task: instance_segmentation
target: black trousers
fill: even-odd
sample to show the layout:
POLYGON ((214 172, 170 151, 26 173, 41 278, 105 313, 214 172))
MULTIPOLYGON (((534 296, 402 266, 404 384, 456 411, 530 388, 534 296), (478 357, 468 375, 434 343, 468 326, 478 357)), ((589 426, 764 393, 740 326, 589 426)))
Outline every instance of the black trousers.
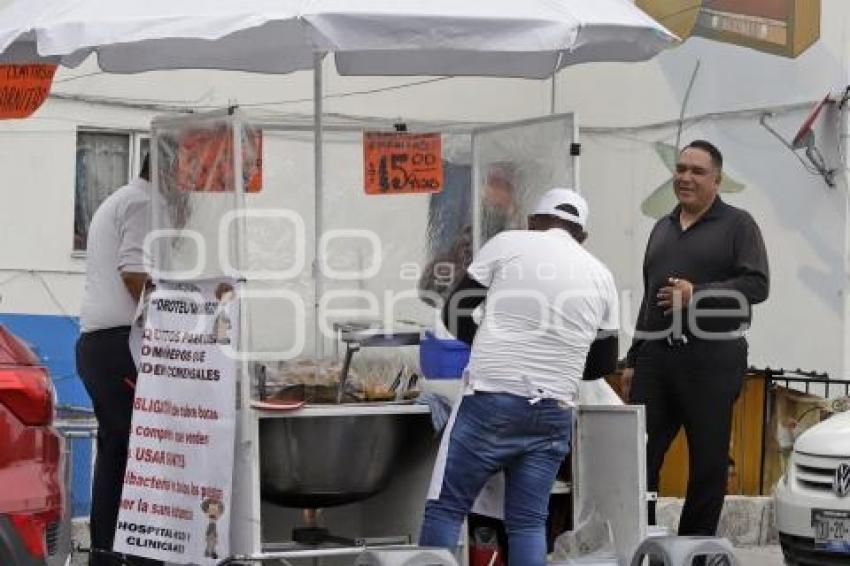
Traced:
POLYGON ((81 334, 76 346, 76 358, 77 370, 92 401, 98 428, 96 441, 97 451, 94 469, 90 523, 91 543, 90 566, 110 566, 122 564, 162 564, 157 561, 127 558, 112 554, 112 550, 127 459, 134 395, 134 386, 137 374, 128 343, 130 327, 118 327, 81 334))
MULTIPOLYGON (((666 452, 680 429, 684 427, 688 442, 689 458, 689 474, 686 498, 679 524, 679 535, 715 535, 726 491, 729 461, 729 446, 733 405, 740 392, 747 366, 747 344, 745 338, 718 341, 690 340, 687 344, 669 345, 663 341, 650 341, 643 344, 636 357, 630 402, 646 405, 647 445, 647 487, 649 491, 658 491, 659 476, 666 452)), ((649 524, 655 524, 655 503, 649 505, 649 524)))

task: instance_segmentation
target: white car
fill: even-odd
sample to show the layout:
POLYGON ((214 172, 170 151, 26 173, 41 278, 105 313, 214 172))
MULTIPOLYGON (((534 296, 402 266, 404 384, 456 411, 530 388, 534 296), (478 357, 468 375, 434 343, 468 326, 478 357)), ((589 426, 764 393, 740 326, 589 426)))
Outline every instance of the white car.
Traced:
POLYGON ((785 475, 780 479, 775 490, 776 520, 783 552, 788 564, 822 566, 850 564, 850 410, 835 415, 808 429, 797 438, 785 475))

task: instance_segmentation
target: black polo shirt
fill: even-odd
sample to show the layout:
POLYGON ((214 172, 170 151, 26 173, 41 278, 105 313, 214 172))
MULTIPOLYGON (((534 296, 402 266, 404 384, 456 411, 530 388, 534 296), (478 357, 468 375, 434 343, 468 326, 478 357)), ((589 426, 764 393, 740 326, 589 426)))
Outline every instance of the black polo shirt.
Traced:
POLYGON ((628 365, 633 366, 636 346, 645 339, 638 331, 649 331, 661 336, 676 327, 673 315, 664 313, 664 308, 657 305, 657 294, 660 288, 667 285, 670 277, 685 279, 694 284, 694 300, 682 313, 682 324, 685 335, 693 336, 695 328, 703 332, 727 332, 747 327, 751 319, 750 306, 764 301, 768 297, 769 275, 767 254, 759 228, 749 213, 724 202, 718 196, 704 215, 686 230, 682 230, 679 218, 681 205, 656 223, 649 238, 643 264, 644 295, 637 320, 635 340, 629 353, 628 365), (730 310, 745 311, 733 314, 730 310), (736 296, 730 296, 730 292, 737 292, 736 296))

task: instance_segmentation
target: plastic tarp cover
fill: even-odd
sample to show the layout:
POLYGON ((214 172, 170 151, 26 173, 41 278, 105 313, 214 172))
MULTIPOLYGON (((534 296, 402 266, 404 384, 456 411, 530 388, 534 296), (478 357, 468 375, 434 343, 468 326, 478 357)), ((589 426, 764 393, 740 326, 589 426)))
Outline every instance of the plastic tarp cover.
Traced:
POLYGON ((474 133, 473 150, 475 157, 475 180, 479 186, 480 231, 479 236, 482 244, 501 231, 509 229, 519 229, 527 227, 527 217, 533 210, 539 197, 552 187, 573 187, 573 171, 570 149, 573 139, 573 115, 560 115, 555 117, 529 121, 515 125, 497 126, 474 133))
POLYGON ((154 201, 154 228, 183 231, 178 237, 165 234, 155 240, 156 264, 163 279, 184 279, 232 275, 240 269, 242 260, 240 241, 232 233, 240 218, 234 215, 243 199, 242 190, 258 192, 262 187, 261 164, 257 158, 262 150, 262 132, 227 117, 209 117, 154 124, 155 168, 157 191, 154 201), (234 128, 241 128, 242 150, 239 155, 233 156, 234 128), (236 184, 236 166, 242 170, 242 183, 236 184))
MULTIPOLYGON (((324 177, 318 217, 315 196, 313 132, 259 121, 240 111, 235 114, 164 119, 154 122, 155 172, 158 187, 154 209, 154 227, 178 231, 156 241, 157 266, 166 280, 227 276, 245 280, 244 304, 247 344, 243 345, 252 360, 266 363, 315 358, 318 335, 326 360, 339 361, 346 350, 339 338, 338 323, 357 321, 383 328, 409 329, 435 326, 441 300, 472 259, 474 179, 481 179, 482 234, 488 237, 503 229, 525 227, 525 218, 540 194, 552 186, 571 186, 572 173, 569 146, 572 141, 572 116, 561 116, 478 132, 443 134, 444 189, 437 193, 369 195, 364 189, 363 136, 361 129, 326 129, 324 136, 324 177), (234 128, 243 147, 234 154, 234 128)), ((416 367, 417 355, 415 348, 370 348, 358 354, 361 366, 373 355, 376 373, 391 358, 400 366, 416 367)), ((410 132, 441 132, 437 125, 417 124, 410 132)), ((383 129, 380 124, 363 123, 362 130, 383 129)))
MULTIPOLYGON (((178 232, 156 241, 157 266, 165 279, 186 279, 228 276, 246 279, 247 349, 254 360, 264 362, 313 358, 317 323, 320 327, 326 357, 339 360, 343 354, 334 323, 361 319, 380 326, 432 326, 437 311, 421 298, 428 291, 420 287, 426 265, 442 250, 451 245, 471 220, 470 135, 446 135, 444 141, 445 190, 432 194, 369 195, 364 192, 362 134, 361 130, 327 131, 324 137, 324 178, 320 219, 316 215, 314 179, 314 149, 312 132, 278 126, 264 130, 240 112, 239 119, 227 116, 166 119, 154 123, 157 187, 154 211, 154 227, 178 232), (233 156, 233 127, 241 131, 243 150, 233 156), (316 320, 314 307, 317 274, 320 278, 320 319, 316 320), (244 193, 240 193, 234 182, 236 168, 241 168, 244 193), (320 261, 314 270, 317 223, 319 227, 320 261)), ((405 364, 416 365, 414 347, 404 354, 401 348, 382 353, 382 357, 402 355, 405 364)))

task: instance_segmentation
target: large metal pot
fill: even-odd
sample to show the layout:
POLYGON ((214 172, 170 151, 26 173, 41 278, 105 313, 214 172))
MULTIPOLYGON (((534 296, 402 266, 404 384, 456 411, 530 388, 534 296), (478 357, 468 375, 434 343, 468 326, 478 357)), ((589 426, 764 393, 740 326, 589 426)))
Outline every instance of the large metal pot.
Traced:
POLYGON ((259 423, 261 471, 261 491, 263 498, 287 507, 317 508, 341 505, 365 499, 381 490, 389 480, 410 421, 415 415, 396 412, 342 415, 337 411, 326 416, 261 419, 259 423))

